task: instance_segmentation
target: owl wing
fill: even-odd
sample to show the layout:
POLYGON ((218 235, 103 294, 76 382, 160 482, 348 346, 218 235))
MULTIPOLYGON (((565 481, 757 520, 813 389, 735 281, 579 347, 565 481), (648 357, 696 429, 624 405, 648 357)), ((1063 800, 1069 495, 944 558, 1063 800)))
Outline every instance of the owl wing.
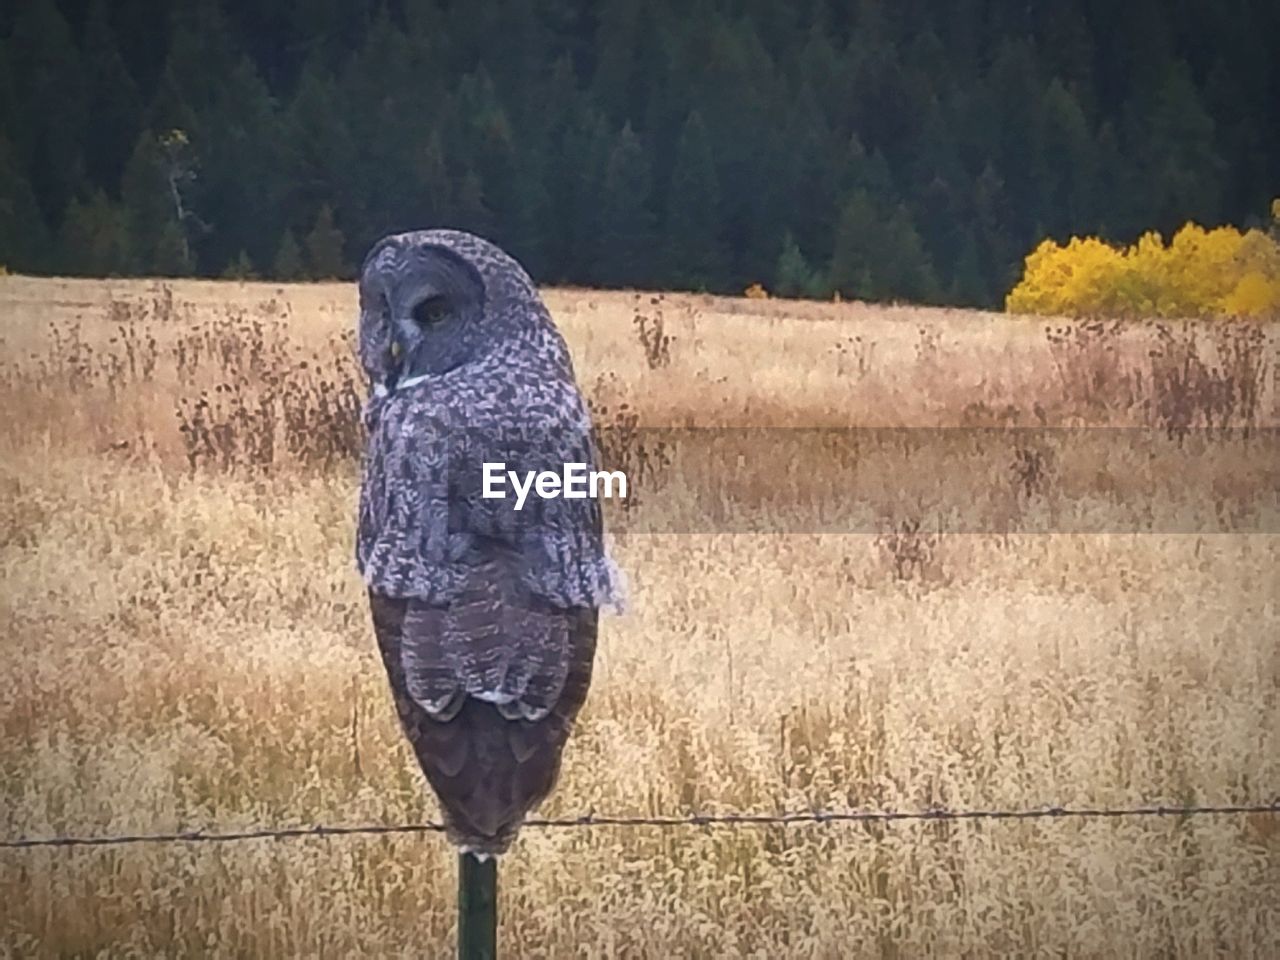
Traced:
POLYGON ((371 405, 357 544, 357 563, 368 585, 382 594, 446 603, 461 592, 477 557, 493 544, 510 550, 516 560, 503 568, 521 577, 528 591, 558 608, 597 607, 621 601, 617 575, 605 549, 599 501, 589 497, 544 499, 531 494, 521 506, 508 485, 506 498, 484 497, 484 463, 501 463, 521 476, 546 471, 562 474, 567 463, 583 464, 589 472, 597 463, 588 415, 573 383, 550 378, 532 383, 497 385, 481 396, 474 384, 448 390, 426 382, 371 405))
POLYGON ((521 558, 504 544, 489 541, 477 550, 459 593, 445 605, 410 599, 403 628, 403 659, 409 695, 433 716, 446 721, 455 715, 466 695, 494 704, 504 718, 538 720, 550 713, 563 691, 571 655, 572 612, 554 607, 525 588, 520 570, 521 558))
MULTIPOLYGON (((449 666, 448 642, 441 639, 463 625, 484 630, 499 618, 519 628, 513 613, 499 614, 484 603, 452 613, 412 600, 390 598, 369 591, 375 631, 406 736, 443 809, 445 826, 455 845, 496 855, 507 849, 525 817, 556 785, 563 748, 588 691, 595 652, 596 613, 587 609, 559 613, 555 628, 561 640, 556 696, 529 694, 541 707, 514 717, 481 696, 467 695, 449 666), (438 699, 445 689, 450 691, 441 708, 432 713, 421 701, 438 699)), ((475 666, 494 670, 493 645, 481 643, 475 666)))
POLYGON ((592 462, 588 421, 540 414, 533 425, 526 419, 506 418, 497 423, 475 418, 450 436, 447 503, 451 569, 458 582, 448 597, 412 597, 403 628, 403 656, 408 692, 421 707, 441 720, 454 716, 467 696, 493 704, 505 719, 541 720, 553 709, 566 683, 576 611, 595 607, 589 588, 580 583, 582 568, 592 569, 604 553, 599 503, 591 499, 542 499, 532 493, 521 506, 514 500, 483 497, 483 463, 499 462, 525 470, 561 472, 565 462, 592 462))
POLYGON ((519 469, 561 469, 564 462, 595 462, 585 415, 542 423, 465 421, 448 404, 433 403, 429 393, 405 399, 402 408, 373 419, 362 498, 359 554, 366 577, 379 645, 404 728, 422 768, 440 800, 450 834, 461 846, 490 853, 505 850, 526 813, 554 787, 562 749, 589 687, 597 633, 597 610, 610 579, 596 500, 530 501, 518 512, 513 501, 484 499, 481 480, 483 462, 504 461, 519 469))

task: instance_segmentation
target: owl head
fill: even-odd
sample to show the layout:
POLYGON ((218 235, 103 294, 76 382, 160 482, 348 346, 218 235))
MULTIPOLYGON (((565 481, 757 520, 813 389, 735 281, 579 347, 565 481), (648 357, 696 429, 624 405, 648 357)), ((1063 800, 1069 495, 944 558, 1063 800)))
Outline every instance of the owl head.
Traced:
POLYGON ((389 391, 413 378, 444 374, 477 358, 495 332, 486 327, 486 285, 479 269, 447 231, 395 235, 378 242, 367 257, 360 278, 360 358, 372 385, 389 391))

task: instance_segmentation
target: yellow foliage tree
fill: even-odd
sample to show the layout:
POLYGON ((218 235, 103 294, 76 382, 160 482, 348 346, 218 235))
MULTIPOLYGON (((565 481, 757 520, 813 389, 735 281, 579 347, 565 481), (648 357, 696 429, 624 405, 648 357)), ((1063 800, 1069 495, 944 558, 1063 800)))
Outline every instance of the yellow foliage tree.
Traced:
MULTIPOLYGON (((1260 230, 1241 231, 1227 225, 1209 230, 1190 222, 1181 228, 1167 245, 1159 233, 1150 231, 1128 248, 1116 248, 1094 237, 1073 237, 1065 246, 1046 239, 1026 258, 1023 278, 1006 298, 1008 312, 1084 316, 1150 317, 1231 316, 1258 318, 1280 316, 1280 242, 1260 230)), ((1273 205, 1273 214, 1280 218, 1280 201, 1273 205)))

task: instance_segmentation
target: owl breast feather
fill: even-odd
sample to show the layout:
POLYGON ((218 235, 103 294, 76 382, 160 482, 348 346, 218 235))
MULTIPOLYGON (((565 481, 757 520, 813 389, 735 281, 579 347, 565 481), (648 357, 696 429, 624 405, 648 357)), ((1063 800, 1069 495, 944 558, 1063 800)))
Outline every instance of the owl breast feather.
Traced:
POLYGON ((488 393, 479 392, 473 379, 442 402, 443 383, 425 383, 387 397, 371 419, 361 495, 356 562, 369 587, 387 596, 417 598, 444 605, 455 599, 467 581, 468 571, 494 551, 516 551, 524 585, 534 596, 561 608, 616 606, 622 603, 616 570, 606 553, 598 502, 590 499, 539 500, 517 512, 513 499, 483 498, 484 463, 502 462, 512 469, 559 472, 565 463, 594 463, 589 420, 576 389, 552 379, 527 385, 515 377, 488 393))

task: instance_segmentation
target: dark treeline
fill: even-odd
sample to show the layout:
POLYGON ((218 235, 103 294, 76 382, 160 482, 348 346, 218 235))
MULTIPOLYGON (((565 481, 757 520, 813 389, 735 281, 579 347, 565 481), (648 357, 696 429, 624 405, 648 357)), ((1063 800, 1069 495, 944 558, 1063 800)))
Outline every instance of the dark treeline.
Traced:
POLYGON ((781 293, 994 304, 1010 288, 1024 254, 1044 236, 1091 233, 1126 242, 1150 227, 1168 231, 1184 221, 1254 223, 1280 182, 1280 70, 1272 50, 1280 31, 1280 6, 1268 0, 1085 0, 1075 3, 1040 0, 796 0, 387 0, 6 0, 0 9, 0 260, 11 270, 81 274, 349 276, 376 237, 397 229, 450 224, 492 237, 521 259, 540 282, 738 290, 755 281, 781 293))

